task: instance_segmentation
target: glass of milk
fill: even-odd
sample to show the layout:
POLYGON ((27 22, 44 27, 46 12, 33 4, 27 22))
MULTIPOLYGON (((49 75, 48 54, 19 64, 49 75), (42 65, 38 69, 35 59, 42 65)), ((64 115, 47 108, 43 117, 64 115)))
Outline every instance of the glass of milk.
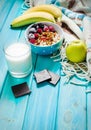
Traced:
POLYGON ((8 67, 8 69, 10 73, 13 77, 20 78, 22 78, 26 76, 31 72, 32 66, 32 61, 31 50, 30 46, 26 45, 28 44, 22 43, 14 43, 9 45, 7 45, 9 44, 5 45, 4 50, 5 55, 8 67))

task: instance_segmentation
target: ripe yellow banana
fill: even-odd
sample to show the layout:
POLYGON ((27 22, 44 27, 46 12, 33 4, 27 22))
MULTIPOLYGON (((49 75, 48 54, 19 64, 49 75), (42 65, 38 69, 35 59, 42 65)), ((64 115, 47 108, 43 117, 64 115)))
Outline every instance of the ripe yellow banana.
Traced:
POLYGON ((55 19, 54 18, 52 14, 51 16, 51 14, 47 12, 43 12, 39 11, 40 12, 32 12, 28 14, 24 14, 18 17, 12 21, 11 26, 12 27, 19 27, 23 26, 36 22, 43 21, 47 21, 55 23, 55 19))
POLYGON ((44 11, 52 14, 55 18, 62 17, 62 14, 61 10, 54 5, 51 5, 45 4, 43 5, 38 5, 34 7, 30 8, 23 13, 26 14, 33 12, 42 11, 44 11))

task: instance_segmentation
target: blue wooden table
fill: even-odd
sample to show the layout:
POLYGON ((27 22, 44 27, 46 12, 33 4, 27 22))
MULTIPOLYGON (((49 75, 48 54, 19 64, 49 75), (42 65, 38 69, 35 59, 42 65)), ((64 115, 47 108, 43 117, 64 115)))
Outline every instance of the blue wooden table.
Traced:
POLYGON ((79 86, 73 85, 69 83, 65 85, 65 78, 62 73, 62 68, 60 63, 59 62, 55 62, 49 57, 51 56, 40 56, 33 54, 32 53, 33 64, 33 68, 31 73, 28 77, 21 79, 17 79, 10 76, 7 70, 7 66, 4 55, 3 50, 4 43, 5 44, 10 42, 14 42, 18 41, 23 42, 25 41, 24 34, 26 28, 25 27, 21 29, 11 29, 10 26, 11 21, 16 17, 22 13, 22 5, 24 1, 22 0, 0 0, 0 130, 91 130, 91 95, 90 93, 86 94, 85 91, 86 89, 90 88, 91 84, 87 86, 79 86), (43 70, 44 69, 48 69, 61 76, 61 78, 57 85, 55 87, 50 84, 46 83, 43 83, 39 85, 37 85, 35 80, 33 76, 33 73, 37 71, 43 70), (32 92, 30 95, 22 96, 24 97, 15 98, 12 92, 11 87, 12 86, 23 82, 27 82, 28 85, 32 92))

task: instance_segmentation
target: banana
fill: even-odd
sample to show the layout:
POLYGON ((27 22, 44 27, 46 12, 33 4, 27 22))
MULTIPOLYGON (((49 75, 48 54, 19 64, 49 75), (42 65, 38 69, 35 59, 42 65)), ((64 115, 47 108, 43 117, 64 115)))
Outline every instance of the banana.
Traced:
POLYGON ((19 27, 23 26, 36 22, 43 21, 47 21, 55 23, 56 22, 53 16, 52 14, 51 16, 51 14, 47 12, 43 12, 42 10, 42 12, 40 11, 38 12, 32 12, 28 14, 24 14, 18 17, 12 21, 11 26, 12 27, 19 27))
POLYGON ((45 4, 43 5, 38 5, 34 7, 30 8, 23 13, 26 14, 33 12, 42 11, 44 11, 50 13, 56 18, 60 18, 59 17, 61 18, 62 17, 62 13, 61 10, 54 5, 49 4, 51 5, 45 4))

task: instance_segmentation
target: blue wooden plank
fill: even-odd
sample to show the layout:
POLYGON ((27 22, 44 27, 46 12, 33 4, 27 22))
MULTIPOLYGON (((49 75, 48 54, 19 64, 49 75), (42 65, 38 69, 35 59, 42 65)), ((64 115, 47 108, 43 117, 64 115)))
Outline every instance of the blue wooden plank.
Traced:
POLYGON ((14 0, 10 0, 8 1, 7 1, 3 4, 5 4, 4 7, 4 9, 3 7, 1 11, 0 9, 1 13, 0 18, 0 24, 1 22, 0 27, 0 31, 1 31, 3 27, 7 20, 8 14, 9 16, 11 11, 12 13, 11 9, 12 11, 12 7, 14 10, 14 7, 12 6, 16 6, 15 10, 13 12, 13 15, 12 14, 11 17, 11 18, 14 18, 10 20, 12 21, 12 20, 23 12, 23 10, 22 5, 24 1, 23 0, 17 1, 19 0, 12 1, 14 0), (21 3, 21 4, 20 5, 20 3, 21 3), (13 17, 12 16, 13 16, 15 16, 13 17))
POLYGON ((0 13, 2 13, 3 8, 4 8, 7 1, 8 0, 0 0, 0 13))
POLYGON ((27 102, 29 96, 24 96, 16 99, 13 94, 12 91, 11 86, 18 84, 19 84, 26 81, 28 83, 28 86, 31 87, 31 83, 30 85, 28 82, 31 81, 31 77, 30 76, 26 78, 18 79, 11 77, 8 73, 6 80, 6 81, 3 87, 4 87, 2 93, 0 101, 0 130, 5 130, 3 129, 12 130, 21 130, 22 128, 24 117, 26 108, 27 102))
POLYGON ((7 73, 8 72, 4 70, 7 70, 7 67, 5 59, 3 58, 4 56, 3 50, 0 48, 0 95, 1 93, 2 87, 7 73))
POLYGON ((0 20, 0 31, 2 29, 5 22, 10 11, 15 1, 11 0, 7 1, 5 1, 5 2, 2 9, 0 11, 1 11, 0 20))
MULTIPOLYGON (((27 105, 27 101, 29 97, 30 96, 26 96, 16 99, 15 98, 12 92, 11 87, 12 86, 16 84, 19 84, 26 81, 28 84, 28 85, 30 88, 31 90, 31 86, 33 73, 31 71, 31 73, 28 77, 21 79, 14 78, 12 77, 8 74, 4 84, 3 87, 3 89, 0 101, 0 108, 1 106, 0 113, 0 129, 14 130, 18 129, 16 130, 21 130, 22 128, 25 114, 27 105)), ((21 38, 23 35, 22 35, 21 36, 19 40, 24 38, 25 37, 21 38)), ((35 59, 36 61, 36 58, 33 58, 33 64, 35 59)), ((20 33, 22 34, 24 32, 20 33)))
MULTIPOLYGON (((87 107, 87 130, 91 130, 91 93, 87 93, 86 95, 87 107)), ((87 90, 91 90, 91 81, 88 85, 87 90)))
POLYGON ((19 34, 21 30, 20 28, 18 29, 12 29, 11 30, 10 25, 13 19, 15 19, 15 16, 16 18, 19 14, 20 16, 20 11, 18 10, 22 10, 21 6, 22 2, 21 0, 19 4, 19 1, 16 1, 16 2, 12 8, 9 14, 3 27, 3 30, 1 32, 1 40, 2 44, 0 44, 1 48, 5 43, 12 42, 16 42, 19 37, 20 34, 19 34), (20 7, 19 5, 20 3, 20 7))
POLYGON ((15 15, 19 15, 20 11, 19 13, 20 6, 21 8, 22 1, 16 1, 7 17, 7 18, 4 25, 3 24, 3 28, 0 32, 0 44, 1 42, 0 47, 0 68, 3 73, 0 73, 0 77, 2 77, 2 79, 0 79, 1 83, 0 81, 0 92, 1 94, 2 87, 4 80, 5 77, 7 72, 7 66, 5 60, 3 49, 4 45, 7 43, 8 44, 9 43, 16 42, 18 39, 20 35, 21 31, 20 29, 18 30, 11 29, 10 26, 11 21, 17 16, 15 15))
MULTIPOLYGON (((47 83, 42 83, 39 85, 37 85, 35 80, 34 78, 32 85, 32 91, 33 91, 30 97, 29 96, 29 100, 26 113, 25 118, 23 129, 24 130, 28 130, 26 129, 33 130, 55 130, 55 121, 57 105, 58 94, 60 83, 60 81, 55 87, 50 84, 46 82, 47 83)), ((47 69, 52 71, 58 74, 60 73, 60 68, 58 63, 53 63, 52 60, 49 60, 49 57, 38 56, 37 62, 36 65, 35 72, 38 71, 39 71, 43 69, 47 69), (39 61, 43 61, 43 63, 42 63, 39 61)))
MULTIPOLYGON (((32 73, 27 77, 22 79, 18 79, 11 77, 8 73, 3 84, 1 87, 0 106, 1 107, 0 112, 0 130, 5 130, 3 129, 12 130, 21 130, 23 125, 24 118, 27 105, 27 101, 29 97, 30 96, 26 96, 16 99, 15 98, 12 92, 11 87, 12 86, 16 84, 18 84, 26 81, 28 83, 29 87, 31 87, 32 79, 32 73)), ((19 41, 21 42, 25 42, 24 33, 25 29, 21 30, 22 29, 12 29, 10 28, 10 24, 13 19, 20 14, 21 11, 18 10, 21 10, 22 1, 19 1, 17 0, 14 4, 11 10, 8 15, 4 25, 3 24, 3 29, 1 31, 1 42, 0 47, 2 51, 3 47, 6 43, 19 41)), ((5 65, 3 61, 5 60, 3 54, 2 55, 2 60, 0 60, 0 62, 2 62, 1 67, 4 68, 3 76, 7 71, 5 69, 6 63, 5 65)), ((34 65, 34 60, 36 60, 36 56, 34 59, 33 57, 33 63, 34 65)), ((3 78, 4 80, 4 77, 3 78)))
MULTIPOLYGON (((0 129, 14 130, 18 129, 16 130, 21 130, 23 125, 24 118, 27 105, 27 101, 29 97, 30 96, 26 96, 16 99, 15 98, 12 92, 11 87, 12 86, 16 84, 19 84, 26 81, 28 84, 31 90, 32 77, 33 73, 31 71, 31 73, 28 77, 21 79, 17 79, 12 77, 8 74, 3 86, 1 87, 3 87, 1 95, 0 104, 1 107, 0 112, 0 129)), ((21 42, 25 42, 24 34, 25 30, 21 31, 22 32, 14 30, 9 30, 9 33, 13 32, 12 33, 12 37, 17 39, 17 41, 21 42)), ((35 62, 36 58, 33 58, 33 63, 35 62)), ((11 37, 10 41, 12 39, 11 37)))
MULTIPOLYGON (((60 74, 60 64, 58 63, 53 63, 53 61, 48 59, 50 58, 49 57, 39 56, 37 57, 34 53, 32 57, 33 61, 33 70, 31 74, 27 77, 23 79, 17 79, 13 78, 8 74, 6 77, 7 71, 7 67, 5 62, 4 55, 2 49, 5 43, 20 41, 21 42, 25 42, 24 36, 25 28, 21 29, 10 29, 10 24, 13 19, 21 13, 22 9, 21 7, 22 5, 23 0, 18 0, 14 1, 15 3, 14 2, 10 0, 7 5, 5 9, 4 7, 4 13, 7 9, 7 12, 4 17, 1 15, 4 20, 3 22, 2 20, 3 26, 1 26, 0 39, 1 42, 0 47, 0 100, 0 130, 5 130, 3 129, 10 130, 62 130, 91 130, 91 104, 90 100, 91 98, 91 94, 85 94, 85 87, 77 86, 70 84, 70 83, 66 85, 64 83, 65 79, 62 75, 60 82, 56 85, 58 86, 54 87, 51 85, 47 83, 42 83, 44 84, 37 85, 35 80, 33 76, 33 71, 39 71, 46 68, 58 74, 60 74), (15 98, 11 90, 11 86, 17 84, 24 82, 25 81, 26 81, 31 89, 32 89, 32 92, 30 96, 26 96, 16 99, 15 98), (5 20, 6 16, 8 18, 5 20), (13 3, 12 5, 11 7, 11 3, 13 3)), ((5 1, 0 0, 2 1, 2 6, 6 0, 5 1)))
POLYGON ((65 79, 63 75, 61 78, 60 90, 59 92, 58 107, 57 114, 56 125, 56 129, 59 130, 87 130, 86 121, 86 102, 85 87, 73 85, 69 83, 70 84, 65 84, 65 79))

